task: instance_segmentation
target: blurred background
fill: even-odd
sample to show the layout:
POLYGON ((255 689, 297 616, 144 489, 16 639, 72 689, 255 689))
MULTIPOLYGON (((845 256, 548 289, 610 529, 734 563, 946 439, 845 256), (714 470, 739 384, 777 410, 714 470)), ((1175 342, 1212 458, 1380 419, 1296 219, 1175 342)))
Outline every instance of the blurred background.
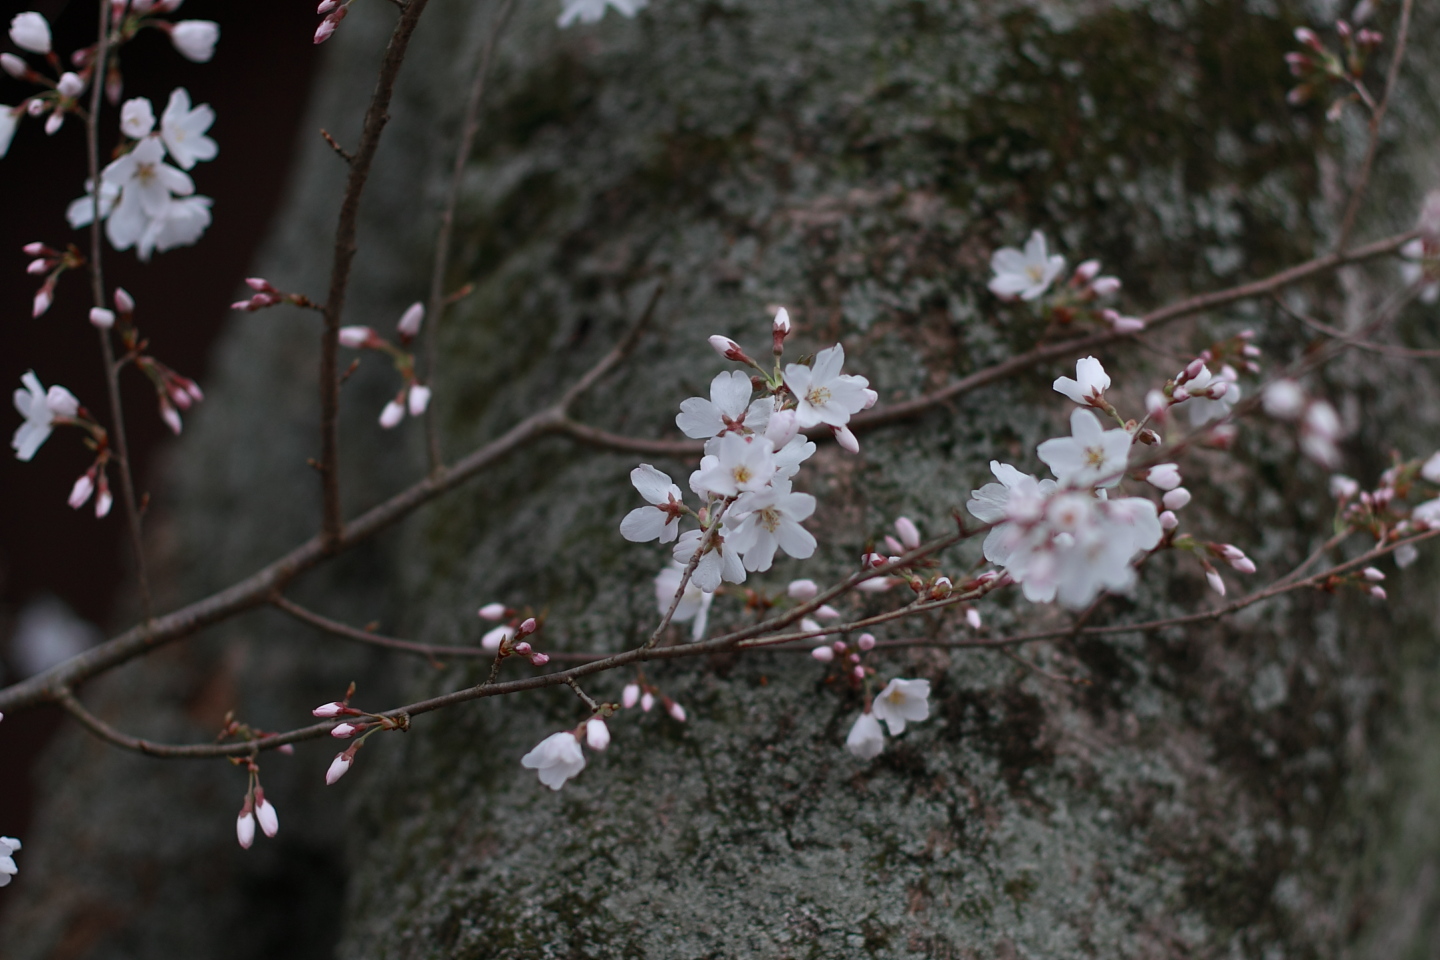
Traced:
MULTIPOLYGON (((147 96, 160 113, 173 87, 186 86, 196 104, 210 103, 219 115, 211 134, 220 145, 219 158, 192 171, 199 193, 215 198, 214 222, 201 244, 165 253, 166 270, 145 269, 131 252, 107 250, 106 279, 133 293, 141 325, 159 359, 204 385, 208 350, 225 320, 258 244, 267 231, 287 177, 318 51, 309 38, 316 20, 311 3, 228 3, 221 0, 186 0, 177 18, 216 20, 222 39, 211 64, 193 64, 179 55, 160 31, 146 31, 124 50, 125 97, 147 96)), ((121 510, 98 522, 89 509, 71 510, 65 502, 70 485, 90 464, 79 443, 49 443, 30 464, 0 456, 0 683, 9 683, 37 672, 97 641, 133 613, 134 601, 122 592, 131 562, 121 510)), ((71 241, 88 250, 87 234, 70 229, 63 216, 67 204, 85 191, 84 129, 72 118, 52 137, 44 137, 39 121, 23 121, 7 156, 0 160, 0 188, 5 214, 0 220, 0 378, 8 395, 31 368, 45 384, 61 383, 108 422, 99 347, 85 319, 90 303, 86 278, 79 271, 62 277, 54 304, 44 316, 31 318, 31 302, 40 279, 26 276, 23 244, 38 240, 58 248, 71 241)), ((0 834, 24 835, 31 817, 31 763, 59 724, 60 711, 46 707, 0 722, 0 834)), ((121 378, 131 450, 142 498, 172 435, 157 415, 153 387, 133 369, 121 378)), ((94 4, 75 0, 0 0, 4 25, 25 9, 39 11, 52 24, 57 50, 69 51, 94 40, 94 4)), ((0 104, 17 104, 35 89, 0 72, 0 104)), ((19 420, 6 403, 6 434, 19 420)), ((8 889, 0 889, 2 909, 8 889)))

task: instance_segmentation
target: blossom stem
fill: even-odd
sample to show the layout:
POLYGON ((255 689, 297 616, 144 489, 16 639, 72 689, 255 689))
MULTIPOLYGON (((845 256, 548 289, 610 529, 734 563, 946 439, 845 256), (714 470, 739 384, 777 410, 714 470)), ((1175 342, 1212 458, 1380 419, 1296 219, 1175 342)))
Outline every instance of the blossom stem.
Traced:
MULTIPOLYGON (((121 495, 133 557, 143 619, 147 624, 154 618, 143 544, 142 520, 137 501, 119 386, 119 374, 109 329, 97 328, 103 363, 112 423, 114 458, 119 468, 121 495)), ((92 188, 92 213, 90 227, 90 275, 93 306, 103 309, 106 304, 103 264, 99 122, 103 107, 106 63, 110 45, 109 20, 110 0, 98 0, 99 23, 91 83, 91 107, 85 118, 87 165, 92 188)))
MULTIPOLYGON (((479 127, 479 113, 483 100, 495 49, 514 9, 515 0, 504 0, 484 45, 471 87, 456 152, 450 181, 441 215, 435 246, 427 309, 428 322, 422 330, 426 383, 433 386, 438 366, 438 327, 448 302, 445 290, 445 277, 449 263, 454 221, 465 171, 479 127)), ((435 410, 430 406, 424 415, 429 473, 434 474, 443 464, 435 410)))

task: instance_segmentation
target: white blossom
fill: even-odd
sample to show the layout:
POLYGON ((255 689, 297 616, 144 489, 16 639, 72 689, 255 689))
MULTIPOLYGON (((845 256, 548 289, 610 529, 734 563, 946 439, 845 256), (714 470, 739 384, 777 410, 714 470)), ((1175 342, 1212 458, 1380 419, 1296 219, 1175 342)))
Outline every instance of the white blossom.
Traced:
POLYGON ((1433 484, 1440 484, 1440 451, 1429 457, 1423 464, 1420 470, 1420 474, 1423 479, 1433 484))
POLYGON ((207 104, 192 108, 189 94, 185 88, 176 88, 171 94, 166 108, 160 120, 162 140, 167 151, 176 164, 187 171, 198 162, 214 159, 218 154, 218 146, 214 140, 205 135, 215 121, 215 111, 207 104))
POLYGON ((868 401, 868 380, 864 377, 840 374, 845 359, 843 346, 838 344, 817 354, 812 365, 788 364, 784 372, 784 383, 797 400, 796 414, 800 427, 807 428, 822 424, 838 427, 844 426, 852 415, 864 409, 868 401))
POLYGON ((752 385, 748 375, 739 370, 718 374, 712 381, 709 400, 697 397, 688 398, 682 403, 675 422, 684 434, 695 439, 708 439, 729 431, 737 431, 743 427, 757 433, 765 433, 774 404, 773 398, 763 397, 751 402, 752 385))
POLYGON ((1106 487, 1115 486, 1122 478, 1132 440, 1130 434, 1123 429, 1104 430, 1099 419, 1088 408, 1072 411, 1071 420, 1072 437, 1054 438, 1041 443, 1036 453, 1051 469, 1063 484, 1085 487, 1096 485, 1106 487))
POLYGON ((657 539, 664 544, 675 539, 679 532, 679 518, 683 515, 682 493, 669 476, 649 464, 642 464, 631 471, 631 480, 636 489, 651 506, 635 508, 622 519, 620 531, 625 539, 635 542, 645 542, 657 539))
POLYGON ((212 59, 220 31, 218 24, 212 21, 202 20, 186 20, 176 22, 170 32, 170 38, 177 51, 187 59, 197 63, 206 63, 212 59))
POLYGON ((22 843, 17 839, 9 837, 0 837, 0 887, 8 885, 14 875, 18 872, 18 868, 13 858, 14 854, 22 849, 22 843))
POLYGON ((587 764, 578 740, 571 731, 562 731, 546 738, 521 759, 522 766, 536 770, 542 783, 554 790, 559 790, 567 780, 579 774, 587 764))
POLYGON ((6 105, 0 105, 0 159, 7 154, 15 133, 18 127, 19 113, 16 108, 6 105))
POLYGON ((714 444, 715 453, 702 458, 699 469, 691 474, 690 488, 703 497, 708 494, 726 497, 734 497, 741 493, 762 490, 776 474, 776 467, 773 446, 769 440, 761 436, 744 437, 728 432, 714 444))
MULTIPOLYGON (((709 548, 700 559, 689 581, 702 591, 712 593, 717 590, 722 580, 734 583, 742 583, 746 578, 746 571, 739 553, 722 536, 716 536, 716 543, 709 548)), ((700 545, 703 531, 693 530, 680 535, 673 551, 673 559, 686 566, 700 545)))
POLYGON ((1302 387, 1293 380, 1279 379, 1266 386, 1262 395, 1263 408, 1266 414, 1277 419, 1290 420, 1297 419, 1304 410, 1306 398, 1302 387))
POLYGON ((160 215, 151 218, 136 243, 137 257, 143 262, 148 261, 154 251, 163 252, 176 247, 194 245, 211 223, 211 198, 202 196, 190 196, 170 201, 165 205, 160 215))
POLYGON ((777 547, 795 559, 806 559, 813 555, 817 539, 800 524, 812 515, 816 507, 816 498, 809 494, 792 492, 788 481, 776 481, 767 489, 741 495, 731 507, 726 519, 727 528, 733 523, 729 537, 730 546, 743 555, 745 568, 751 571, 764 571, 770 569, 777 547))
POLYGON ((16 390, 13 396, 15 408, 25 419, 12 438, 12 447, 20 461, 30 461, 50 434, 56 417, 73 418, 78 411, 78 400, 65 388, 53 385, 47 392, 32 370, 21 377, 24 389, 16 390))
POLYGON ((326 785, 332 785, 347 773, 353 763, 353 756, 345 752, 336 755, 326 773, 326 785))
POLYGON ((607 6, 613 7, 621 14, 627 17, 633 17, 648 4, 648 0, 562 0, 562 11, 557 21, 559 28, 565 28, 578 20, 583 23, 596 23, 604 16, 607 6))
POLYGON ((910 680, 897 678, 891 680, 875 699, 873 705, 873 714, 876 719, 884 722, 892 736, 899 736, 905 729, 907 722, 921 722, 929 717, 928 697, 930 692, 930 682, 924 679, 910 680))
POLYGON ((608 727, 602 719, 596 717, 586 722, 586 740, 589 747, 596 751, 604 751, 609 745, 611 738, 608 727))
POLYGON ((1045 293, 1057 276, 1064 270, 1065 260, 1063 256, 1048 254, 1046 239, 1037 229, 1031 235, 1022 251, 1006 247, 995 251, 991 259, 991 267, 995 274, 988 284, 990 290, 998 296, 1007 299, 1019 298, 1027 301, 1036 299, 1045 293))
POLYGON ((156 120, 151 102, 148 98, 138 97, 127 101, 121 106, 120 123, 122 133, 129 138, 138 140, 147 136, 153 131, 156 120))
POLYGON ((849 752, 860 760, 869 760, 879 755, 884 749, 884 734, 878 721, 873 714, 867 712, 861 714, 854 723, 846 738, 846 747, 849 752))
POLYGON ((1182 387, 1188 398, 1174 406, 1186 409, 1192 427, 1199 427, 1213 421, 1228 417, 1233 407, 1241 398, 1241 390, 1237 382, 1238 375, 1232 367, 1225 365, 1218 374, 1212 374, 1208 367, 1201 365, 1198 373, 1193 377, 1184 381, 1182 387))
POLYGON ((247 807, 237 816, 236 829, 238 843, 244 849, 249 849, 253 843, 255 835, 255 820, 251 810, 247 807))
POLYGON ((797 435, 782 448, 778 449, 774 455, 774 461, 776 468, 775 478, 783 480, 791 479, 799 472, 800 464, 814 454, 817 448, 815 443, 802 435, 797 435))
POLYGON ((1061 377, 1054 381, 1053 389, 1082 406, 1097 406, 1103 403, 1103 392, 1110 387, 1111 381, 1100 361, 1093 357, 1085 357, 1076 362, 1076 378, 1061 377))
MULTIPOLYGON (((85 185, 86 195, 71 202, 67 207, 66 218, 72 228, 79 229, 92 223, 94 208, 94 195, 93 182, 87 179, 85 185)), ((120 185, 106 181, 102 178, 100 201, 100 219, 105 219, 110 215, 120 195, 120 185)))
MULTIPOLYGON (((677 622, 693 621, 691 633, 694 640, 702 640, 707 629, 709 612, 715 593, 701 590, 692 575, 671 620, 677 622)), ((675 562, 658 572, 654 582, 658 612, 663 616, 669 610, 682 579, 684 564, 675 562)))
POLYGON ((50 54, 52 47, 52 39, 49 25, 45 17, 36 11, 18 13, 12 18, 9 30, 10 40, 19 47, 29 52, 41 55, 50 54))
POLYGON ((194 183, 187 174, 163 162, 164 148, 158 137, 150 136, 139 142, 133 150, 109 164, 103 172, 101 179, 121 189, 120 198, 107 220, 107 234, 116 249, 123 250, 135 245, 150 226, 152 219, 167 216, 167 208, 175 195, 186 196, 194 192, 194 183))
POLYGON ((494 653, 500 649, 504 641, 512 639, 516 634, 515 628, 508 625, 502 625, 491 629, 484 634, 481 641, 482 648, 494 653))

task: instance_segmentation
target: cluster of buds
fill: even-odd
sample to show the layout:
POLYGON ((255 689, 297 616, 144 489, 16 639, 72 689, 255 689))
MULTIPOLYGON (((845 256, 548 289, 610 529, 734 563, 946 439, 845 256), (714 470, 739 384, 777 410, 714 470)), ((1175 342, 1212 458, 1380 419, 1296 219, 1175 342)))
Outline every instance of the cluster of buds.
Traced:
POLYGON ((53 302, 58 279, 64 272, 85 265, 86 259, 75 245, 69 243, 62 252, 41 242, 32 242, 23 247, 24 254, 33 258, 27 266, 27 273, 33 276, 45 275, 45 279, 33 298, 32 317, 39 317, 49 309, 53 302))
POLYGON ((254 277, 245 279, 246 285, 254 292, 250 299, 233 302, 230 309, 248 312, 253 312, 284 303, 288 303, 305 308, 318 309, 317 305, 304 295, 280 291, 263 278, 254 277))
POLYGON ((150 379, 156 390, 161 418, 176 435, 181 434, 182 424, 179 410, 189 410, 192 405, 204 399, 204 395, 195 380, 182 376, 150 356, 136 356, 135 364, 150 379))
POLYGON ((638 705, 643 712, 650 712, 658 702, 669 716, 677 722, 686 722, 687 714, 682 705, 665 695, 656 687, 642 677, 638 680, 630 683, 623 688, 621 706, 626 709, 631 709, 638 705))
MULTIPOLYGON (((1148 419, 1163 424, 1174 409, 1182 407, 1187 413, 1192 427, 1200 428, 1215 421, 1226 421, 1241 396, 1238 371, 1215 349, 1206 349, 1161 388, 1149 391, 1145 400, 1148 419), (1212 370, 1212 365, 1218 366, 1218 370, 1212 370)), ((1229 448, 1239 433, 1233 423, 1220 422, 1209 428, 1203 442, 1221 449, 1229 448)), ((1137 438, 1146 443, 1155 443, 1158 437, 1142 435, 1137 438)), ((1235 339, 1244 342, 1251 334, 1247 331, 1235 339)))
POLYGON ((1363 28, 1356 31, 1345 20, 1335 23, 1341 46, 1340 53, 1332 52, 1312 29, 1301 27, 1296 29, 1294 38, 1306 48, 1306 52, 1292 52, 1285 55, 1291 74, 1301 82, 1287 93, 1287 100, 1293 105, 1301 105, 1317 97, 1327 95, 1333 86, 1350 87, 1348 94, 1336 98, 1327 110, 1327 117, 1333 121, 1338 118, 1345 102, 1353 98, 1374 107, 1363 85, 1363 76, 1369 56, 1383 43, 1383 35, 1363 28))
POLYGON ((1173 538, 1172 546, 1177 549, 1193 552, 1201 564, 1208 584, 1213 591, 1223 597, 1227 592, 1226 585, 1212 561, 1221 562, 1227 564, 1236 571, 1243 574, 1252 574, 1256 572, 1256 565, 1243 551, 1231 544, 1199 541, 1188 535, 1173 538))
POLYGON ((536 651, 526 638, 536 634, 542 625, 534 616, 520 618, 502 604, 490 603, 479 609, 478 615, 483 619, 495 622, 510 618, 508 623, 503 623, 491 629, 482 637, 481 644, 483 648, 496 654, 497 661, 510 656, 523 656, 535 666, 543 666, 549 662, 549 655, 536 651))
POLYGON ((413 418, 423 415, 431 398, 431 389, 417 381, 414 353, 408 349, 418 335, 425 316, 425 306, 417 302, 408 307, 397 323, 398 345, 382 337, 368 326, 345 326, 339 330, 339 342, 348 348, 372 350, 388 354, 402 379, 402 386, 396 396, 383 409, 378 421, 382 428, 389 429, 398 425, 408 412, 413 418))
POLYGON ((402 712, 393 716, 366 712, 349 706, 357 687, 351 682, 343 700, 326 703, 313 709, 312 714, 321 719, 345 718, 331 728, 331 736, 337 739, 350 739, 354 740, 345 750, 335 756, 326 772, 326 783, 331 786, 347 773, 353 764, 355 755, 369 737, 377 732, 390 730, 409 731, 410 716, 402 712))
POLYGON ((1105 327, 1118 334, 1135 334, 1146 328, 1143 319, 1124 315, 1113 308, 1099 306, 1098 301, 1114 296, 1122 287, 1121 281, 1113 276, 1099 274, 1102 265, 1099 260, 1091 259, 1080 264, 1064 287, 1060 288, 1049 305, 1050 315, 1058 323, 1069 324, 1079 320, 1087 320, 1105 327))
MULTIPOLYGON (((1440 529, 1440 499, 1434 496, 1440 486, 1440 454, 1435 454, 1424 460, 1398 461, 1382 473, 1374 490, 1362 490, 1360 484, 1352 478, 1337 474, 1330 478, 1330 493, 1337 499, 1336 532, 1349 529, 1366 531, 1381 543, 1429 530, 1440 529)), ((1395 552, 1397 566, 1408 566, 1418 555, 1412 545, 1401 545, 1395 552)))
POLYGON ((876 647, 876 637, 867 632, 859 635, 853 645, 843 640, 838 640, 812 648, 811 656, 820 663, 827 664, 835 663, 841 666, 853 685, 857 686, 876 671, 863 663, 863 655, 876 647))
POLYGON ((340 23, 348 13, 348 7, 353 0, 322 0, 317 9, 316 13, 324 18, 315 31, 313 42, 319 44, 327 40, 335 31, 340 23))
POLYGON ((275 808, 268 800, 260 783, 258 766, 251 758, 231 759, 237 765, 246 765, 248 772, 248 787, 242 807, 237 817, 236 826, 237 839, 242 849, 249 849, 254 841, 257 822, 265 836, 273 838, 278 832, 278 816, 275 808))

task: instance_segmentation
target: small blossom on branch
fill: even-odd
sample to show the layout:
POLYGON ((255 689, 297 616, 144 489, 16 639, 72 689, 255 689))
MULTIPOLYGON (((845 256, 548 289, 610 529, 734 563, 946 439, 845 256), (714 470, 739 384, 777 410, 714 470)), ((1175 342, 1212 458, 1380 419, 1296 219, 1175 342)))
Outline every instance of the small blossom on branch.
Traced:
POLYGON ((624 517, 620 525, 620 532, 625 539, 634 542, 645 542, 658 539, 662 543, 672 542, 679 534, 679 521, 687 511, 682 501, 682 493, 669 476, 648 464, 642 464, 631 471, 631 480, 636 489, 651 506, 635 508, 624 517))
POLYGON ((891 736, 898 736, 905 731, 907 722, 921 722, 929 717, 928 697, 930 692, 930 682, 924 679, 910 680, 897 678, 891 680, 874 700, 873 713, 876 719, 884 722, 891 736))
POLYGON ((169 35, 176 50, 185 58, 196 63, 207 63, 213 58, 215 47, 218 41, 220 32, 219 25, 212 21, 204 20, 185 20, 161 26, 169 35))
POLYGON ((12 447, 20 461, 29 461, 49 436, 56 422, 75 418, 79 409, 78 400, 64 387, 52 386, 47 392, 32 370, 22 376, 23 389, 13 392, 14 406, 26 420, 16 431, 12 439, 12 447))
POLYGON ((562 731, 546 738, 520 760, 523 767, 537 771, 541 783, 556 791, 562 788, 567 780, 579 774, 587 764, 576 735, 570 731, 562 731))
POLYGON ((1053 389, 1081 406, 1096 407, 1103 410, 1109 409, 1109 405, 1104 399, 1104 393, 1110 386, 1111 380, 1100 361, 1093 357, 1085 357, 1076 362, 1076 378, 1062 377, 1054 380, 1053 389))
POLYGON ((22 849, 22 844, 20 840, 9 837, 0 837, 0 887, 7 886, 18 872, 18 868, 14 860, 14 854, 22 849))
POLYGON ((784 373, 784 384, 796 398, 796 410, 799 427, 807 428, 823 424, 842 428, 848 423, 850 416, 863 410, 870 401, 867 391, 869 384, 865 377, 841 374, 845 356, 843 346, 838 344, 816 354, 813 365, 787 364, 784 373))
POLYGON ((22 49, 40 55, 50 55, 52 51, 52 39, 50 27, 45 17, 37 12, 30 11, 17 14, 12 18, 9 29, 9 36, 12 42, 22 49))
POLYGON ((846 749, 858 759, 868 761, 879 755, 884 749, 884 733, 877 718, 869 711, 862 713, 851 727, 846 739, 846 749))
POLYGON ((1031 301, 1043 295, 1064 269, 1065 261, 1063 256, 1049 254, 1045 236, 1040 230, 1034 230, 1022 250, 1006 247, 995 251, 991 258, 991 268, 995 275, 987 285, 993 294, 1008 300, 1019 299, 1031 301))

